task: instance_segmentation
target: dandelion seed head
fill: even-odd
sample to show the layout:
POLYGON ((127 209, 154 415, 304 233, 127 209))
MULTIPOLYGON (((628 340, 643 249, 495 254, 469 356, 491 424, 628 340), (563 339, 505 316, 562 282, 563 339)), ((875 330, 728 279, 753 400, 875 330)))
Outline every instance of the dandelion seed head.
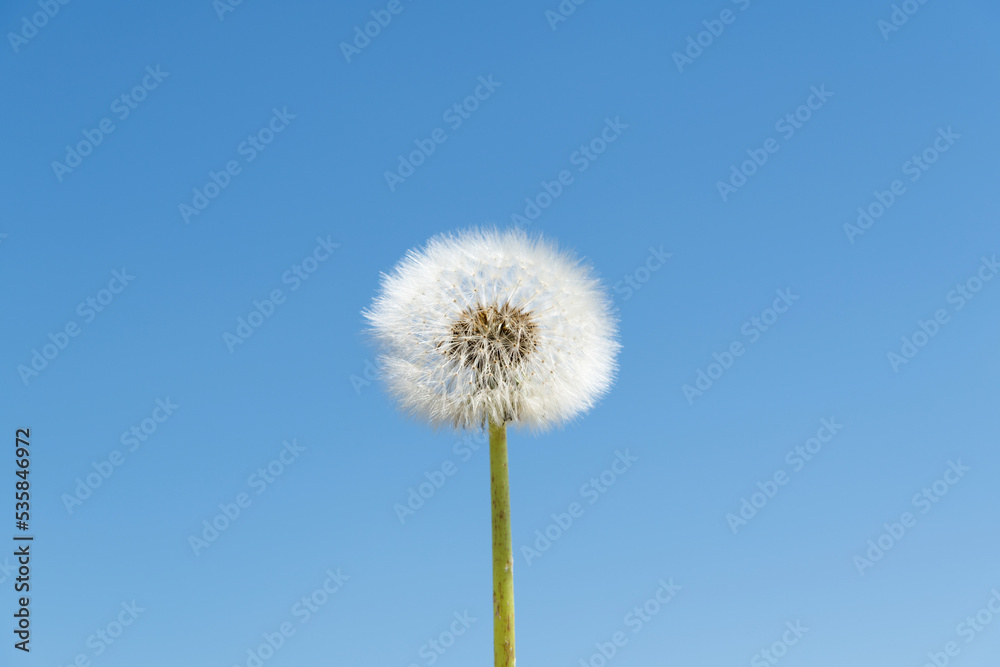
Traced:
POLYGON ((472 229, 435 237, 422 248, 409 251, 391 272, 383 277, 380 292, 364 314, 381 349, 382 376, 403 410, 436 426, 476 428, 490 420, 542 430, 588 411, 613 383, 619 346, 610 299, 590 268, 571 253, 560 251, 550 242, 519 230, 472 229))

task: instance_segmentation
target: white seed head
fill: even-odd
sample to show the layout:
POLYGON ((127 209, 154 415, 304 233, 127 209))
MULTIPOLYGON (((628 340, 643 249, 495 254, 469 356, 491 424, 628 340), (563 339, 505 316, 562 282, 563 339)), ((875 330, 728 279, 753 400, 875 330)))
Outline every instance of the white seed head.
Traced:
POLYGON ((539 237, 531 237, 519 230, 472 229, 453 234, 434 237, 422 249, 410 250, 389 275, 383 275, 380 293, 364 313, 383 352, 380 361, 385 382, 404 410, 439 427, 477 428, 488 422, 518 424, 541 430, 586 412, 612 386, 619 346, 610 300, 588 266, 539 237))

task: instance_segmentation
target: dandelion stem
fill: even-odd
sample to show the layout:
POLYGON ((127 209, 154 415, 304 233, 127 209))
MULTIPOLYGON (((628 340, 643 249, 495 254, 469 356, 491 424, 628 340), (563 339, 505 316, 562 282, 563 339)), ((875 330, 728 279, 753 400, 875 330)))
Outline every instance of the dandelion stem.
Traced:
POLYGON ((506 424, 496 424, 491 420, 489 424, 492 514, 493 558, 493 594, 495 667, 515 667, 514 605, 513 592, 513 568, 506 424))

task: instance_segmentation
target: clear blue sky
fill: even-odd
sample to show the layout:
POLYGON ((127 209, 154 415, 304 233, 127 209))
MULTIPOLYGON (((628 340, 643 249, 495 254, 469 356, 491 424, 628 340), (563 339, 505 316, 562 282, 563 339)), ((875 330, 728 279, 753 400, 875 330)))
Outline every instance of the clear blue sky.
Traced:
POLYGON ((996 665, 1000 622, 987 607, 999 580, 1000 282, 992 263, 1000 253, 997 6, 987 0, 911 2, 894 15, 892 2, 587 2, 561 17, 557 0, 500 4, 413 2, 182 2, 157 5, 19 0, 0 7, 3 144, 0 186, 0 276, 4 307, 0 399, 6 445, 1 540, 13 536, 14 429, 31 428, 32 652, 27 658, 12 648, 13 576, 0 569, 1 664, 133 666, 252 665, 266 634, 281 648, 262 651, 266 665, 486 666, 492 659, 488 457, 454 433, 436 433, 399 415, 376 383, 362 317, 384 269, 435 233, 476 224, 510 225, 513 214, 591 260, 617 300, 624 344, 616 388, 591 414, 559 431, 510 435, 518 650, 522 665, 771 665, 925 665, 931 652, 963 667, 996 665), (397 510, 423 482, 427 500, 410 516, 397 510), (580 514, 566 530, 549 525, 574 502, 580 514), (526 553, 546 530, 558 538, 535 556, 526 553))

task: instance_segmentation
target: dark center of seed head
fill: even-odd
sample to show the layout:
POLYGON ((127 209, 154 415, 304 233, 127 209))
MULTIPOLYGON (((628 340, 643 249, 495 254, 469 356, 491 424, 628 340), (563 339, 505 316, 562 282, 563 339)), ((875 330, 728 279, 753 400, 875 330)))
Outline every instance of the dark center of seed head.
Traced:
POLYGON ((514 369, 522 363, 537 344, 537 326, 529 314, 519 307, 508 304, 501 304, 465 310, 451 327, 451 336, 444 345, 445 354, 455 357, 464 365, 480 373, 490 374, 514 369))

